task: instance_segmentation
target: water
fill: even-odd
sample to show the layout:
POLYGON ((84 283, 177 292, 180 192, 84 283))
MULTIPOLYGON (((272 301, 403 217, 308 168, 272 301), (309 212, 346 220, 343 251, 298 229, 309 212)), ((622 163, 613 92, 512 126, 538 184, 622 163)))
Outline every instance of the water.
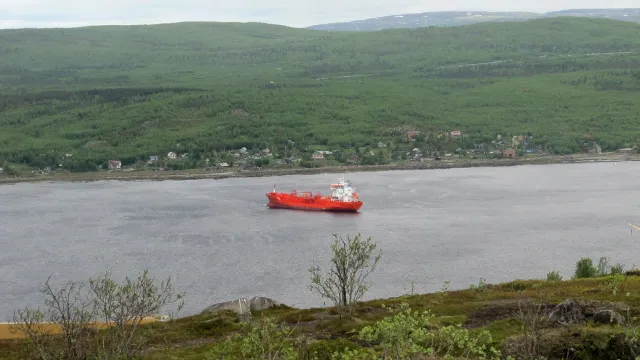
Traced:
POLYGON ((452 288, 464 288, 484 278, 488 282, 508 281, 517 278, 543 278, 549 270, 557 269, 567 278, 580 256, 607 256, 630 267, 634 263, 640 232, 631 234, 627 222, 640 222, 638 173, 639 163, 625 162, 614 166, 610 163, 359 173, 346 174, 364 201, 360 214, 339 214, 267 209, 265 195, 275 183, 281 192, 293 189, 329 192, 328 185, 338 177, 334 174, 241 179, 145 182, 44 183, 0 186, 0 316, 7 320, 16 308, 43 304, 37 287, 52 274, 55 285, 67 280, 84 280, 110 267, 116 277, 135 274, 146 267, 157 278, 171 275, 179 290, 187 291, 185 314, 193 314, 214 303, 247 296, 267 296, 296 307, 322 306, 324 301, 307 290, 308 269, 314 260, 323 265, 327 264, 332 233, 371 235, 384 253, 379 266, 370 279, 374 282, 367 299, 401 295, 415 281, 417 292, 435 291, 448 279, 452 288))

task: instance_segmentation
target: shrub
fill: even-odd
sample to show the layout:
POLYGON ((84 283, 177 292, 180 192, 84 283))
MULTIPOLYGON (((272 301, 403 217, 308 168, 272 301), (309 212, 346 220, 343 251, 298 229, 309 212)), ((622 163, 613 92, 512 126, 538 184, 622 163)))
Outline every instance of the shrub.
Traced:
POLYGON ((560 281, 562 280, 562 276, 560 275, 558 271, 552 271, 547 274, 547 281, 560 281))
MULTIPOLYGON (((493 340, 489 332, 485 330, 475 336, 468 330, 459 325, 442 327, 437 330, 431 331, 433 316, 429 311, 418 312, 410 310, 407 303, 403 303, 399 310, 372 325, 364 327, 359 334, 359 339, 372 343, 376 343, 384 359, 399 360, 425 358, 422 356, 444 356, 448 358, 456 356, 468 359, 500 359, 501 355, 500 351, 491 346, 493 340)), ((333 359, 353 360, 376 359, 380 358, 374 349, 369 348, 365 349, 349 350, 334 353, 333 359)))
POLYGON ((295 337, 292 330, 278 325, 274 320, 268 317, 250 318, 246 325, 244 334, 234 334, 221 343, 216 346, 207 354, 206 358, 210 360, 262 359, 267 360, 297 360, 297 356, 295 346, 295 337))
POLYGON ((576 267, 575 271, 574 278, 578 279, 581 278, 592 278, 598 276, 599 271, 594 265, 592 259, 583 257, 576 263, 576 267))
POLYGON ((610 270, 610 274, 613 275, 620 275, 624 273, 624 265, 617 263, 617 264, 611 267, 610 270))
POLYGON ((332 301, 341 316, 350 310, 352 305, 361 299, 369 287, 366 279, 376 267, 382 253, 372 256, 377 246, 370 238, 363 240, 359 234, 352 238, 347 235, 346 241, 334 233, 334 240, 332 246, 331 268, 324 276, 318 266, 309 268, 311 275, 311 282, 309 289, 332 301))
POLYGON ((179 301, 178 310, 182 307, 184 294, 175 294, 170 277, 158 284, 148 274, 146 270, 134 280, 127 277, 122 285, 112 280, 110 271, 105 272, 95 279, 90 279, 88 283, 78 282, 69 282, 60 289, 54 289, 49 279, 41 286, 41 291, 45 296, 45 310, 25 308, 15 312, 11 330, 15 333, 21 333, 26 336, 24 347, 35 359, 87 359, 102 358, 109 359, 124 358, 129 359, 137 355, 147 339, 140 331, 140 326, 145 318, 156 315, 163 307, 179 301), (61 335, 54 334, 47 323, 57 325, 62 331, 61 335))

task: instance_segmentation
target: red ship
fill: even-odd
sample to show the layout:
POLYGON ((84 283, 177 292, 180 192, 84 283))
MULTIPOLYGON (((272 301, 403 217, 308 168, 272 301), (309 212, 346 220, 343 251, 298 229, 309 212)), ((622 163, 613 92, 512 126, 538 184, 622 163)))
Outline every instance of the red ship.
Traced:
POLYGON ((338 183, 329 185, 332 191, 332 196, 324 196, 318 193, 314 195, 310 192, 297 192, 294 190, 290 193, 276 192, 274 187, 273 191, 266 194, 269 201, 267 206, 271 208, 322 211, 347 212, 357 212, 363 204, 355 190, 348 181, 346 183, 342 177, 338 183))

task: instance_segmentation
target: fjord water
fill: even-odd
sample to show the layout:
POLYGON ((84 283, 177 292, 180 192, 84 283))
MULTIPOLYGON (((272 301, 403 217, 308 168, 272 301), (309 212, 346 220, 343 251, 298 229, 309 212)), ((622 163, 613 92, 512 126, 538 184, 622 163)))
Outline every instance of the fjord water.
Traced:
POLYGON ((631 267, 640 244, 640 232, 631 234, 628 222, 640 222, 640 185, 637 180, 638 162, 563 165, 346 173, 365 203, 359 214, 340 214, 267 209, 265 195, 275 183, 278 191, 301 190, 329 192, 328 186, 340 175, 332 174, 237 179, 147 182, 40 183, 0 186, 0 317, 8 318, 17 308, 44 304, 37 287, 52 274, 56 285, 68 280, 84 280, 109 267, 118 279, 147 268, 158 278, 171 275, 178 289, 187 291, 185 314, 194 314, 210 304, 248 296, 267 296, 296 307, 322 306, 324 301, 307 290, 308 269, 314 260, 323 265, 327 264, 332 233, 371 235, 383 252, 381 263, 370 279, 374 282, 367 299, 401 295, 414 280, 417 292, 435 291, 448 279, 452 288, 464 288, 484 278, 488 283, 523 278, 542 278, 554 268, 567 278, 581 255, 597 259, 602 255, 631 267))

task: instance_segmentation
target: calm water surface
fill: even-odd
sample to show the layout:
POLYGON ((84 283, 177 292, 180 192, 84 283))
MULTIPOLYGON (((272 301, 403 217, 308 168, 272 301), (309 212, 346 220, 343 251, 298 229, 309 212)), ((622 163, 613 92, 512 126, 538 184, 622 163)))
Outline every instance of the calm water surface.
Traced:
POLYGON ((84 280, 110 266, 117 277, 134 274, 146 267, 157 277, 172 276, 179 289, 187 291, 186 313, 192 314, 211 304, 246 296, 267 296, 297 307, 323 306, 323 300, 308 291, 308 268, 314 260, 326 265, 332 232, 371 235, 383 252, 381 263, 371 279, 375 282, 367 298, 387 297, 402 294, 414 280, 418 291, 435 291, 448 279, 452 288, 466 287, 482 278, 489 282, 544 277, 549 270, 558 269, 564 277, 570 276, 577 258, 607 256, 628 266, 640 263, 637 254, 640 232, 631 234, 627 222, 640 222, 640 184, 637 180, 640 163, 588 164, 359 173, 346 174, 365 203, 359 214, 336 214, 267 209, 265 195, 275 183, 282 192, 294 189, 329 192, 328 185, 337 179, 335 174, 242 179, 149 182, 49 183, 0 186, 0 321, 7 320, 15 308, 43 304, 37 288, 51 273, 56 284, 69 280, 84 280))

